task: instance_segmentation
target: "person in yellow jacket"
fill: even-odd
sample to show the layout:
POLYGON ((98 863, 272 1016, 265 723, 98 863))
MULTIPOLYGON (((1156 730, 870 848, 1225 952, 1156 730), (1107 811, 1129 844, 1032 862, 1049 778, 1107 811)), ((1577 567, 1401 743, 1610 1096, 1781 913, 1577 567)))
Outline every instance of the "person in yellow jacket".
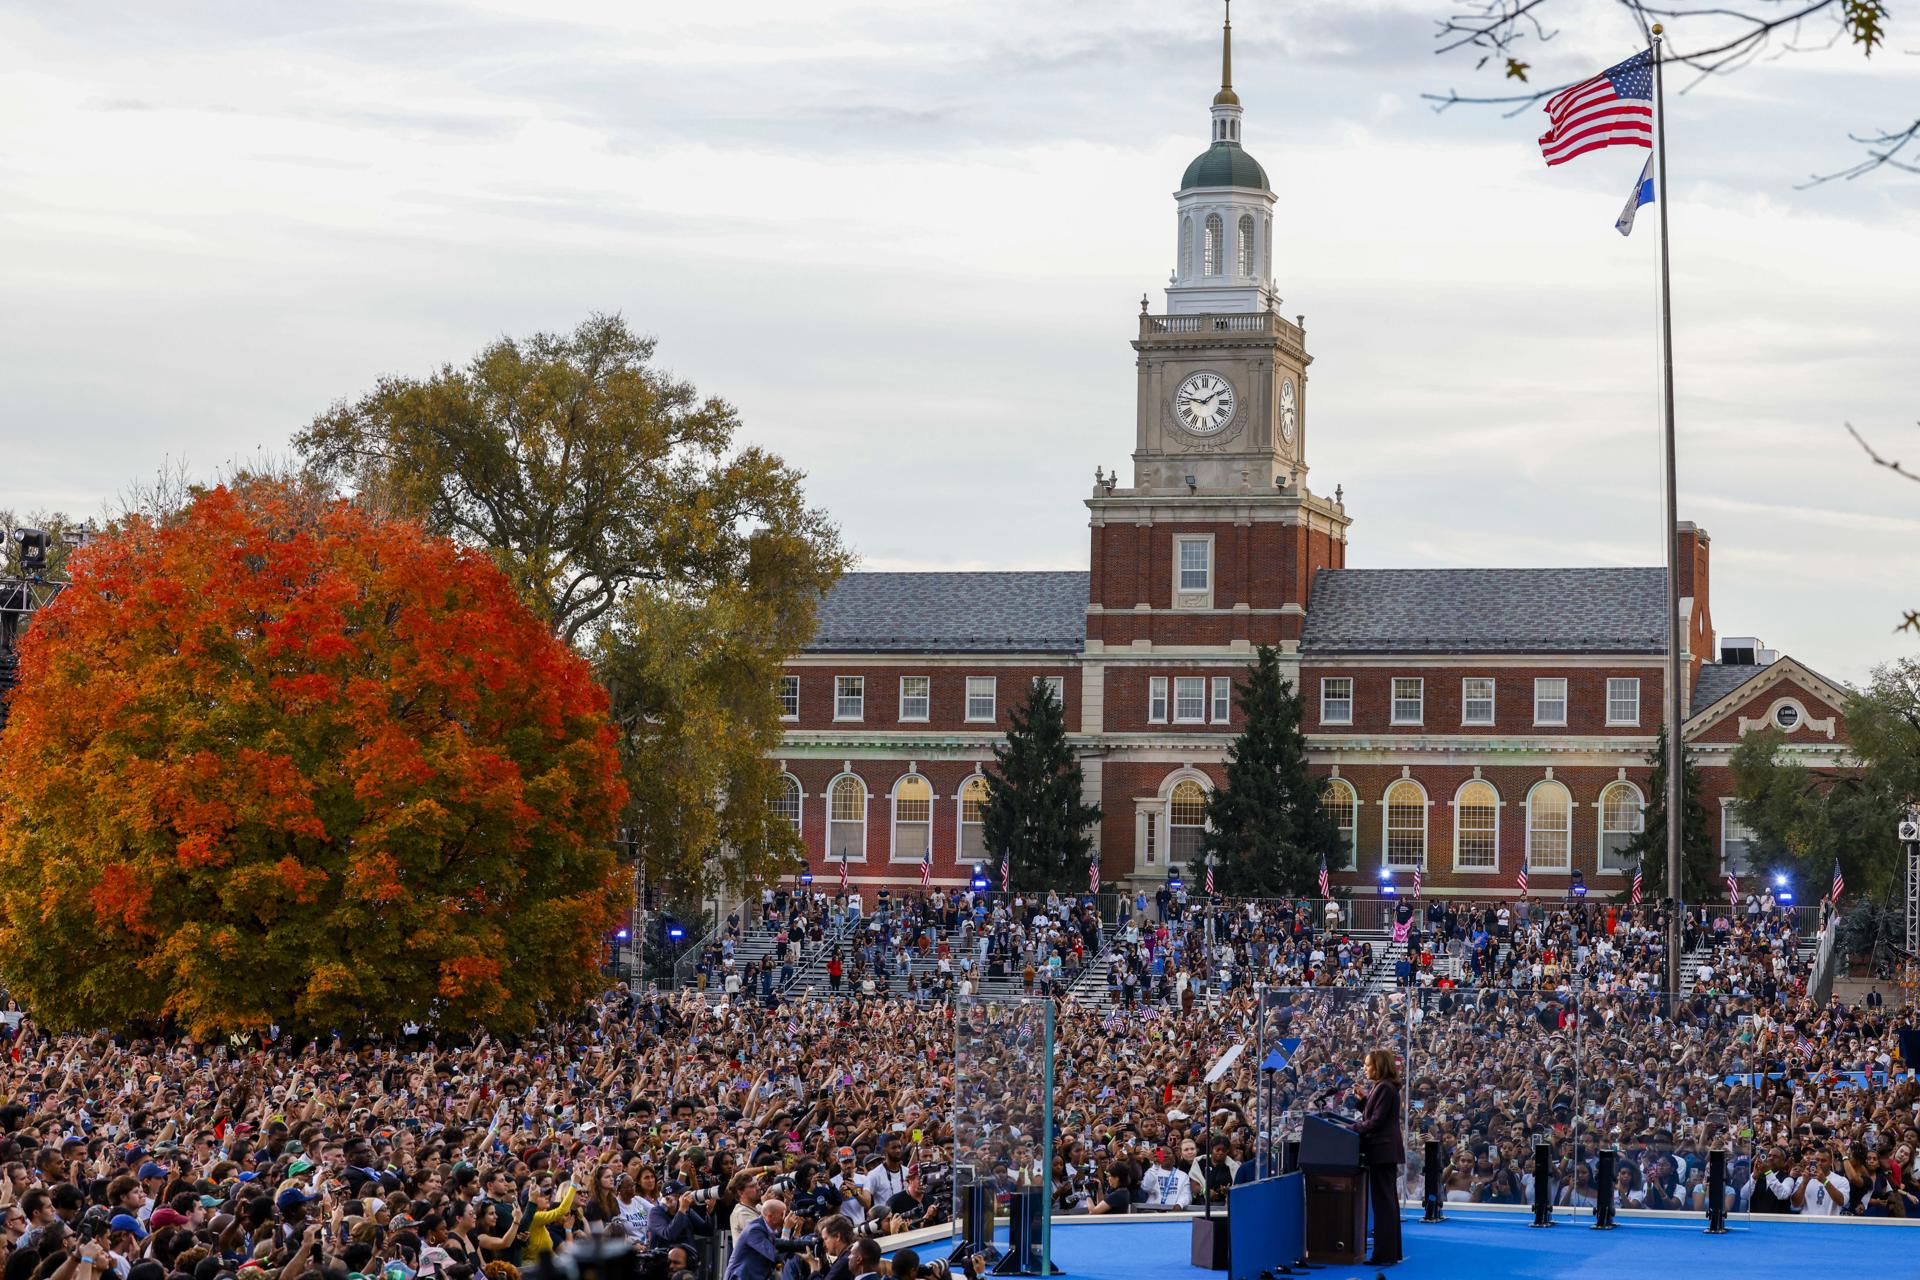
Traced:
POLYGON ((532 1214, 523 1255, 523 1263, 534 1262, 553 1252, 555 1248, 550 1227, 570 1214, 576 1198, 577 1188, 571 1178, 566 1184, 557 1204, 553 1200, 554 1190, 551 1185, 536 1182, 530 1191, 532 1214))

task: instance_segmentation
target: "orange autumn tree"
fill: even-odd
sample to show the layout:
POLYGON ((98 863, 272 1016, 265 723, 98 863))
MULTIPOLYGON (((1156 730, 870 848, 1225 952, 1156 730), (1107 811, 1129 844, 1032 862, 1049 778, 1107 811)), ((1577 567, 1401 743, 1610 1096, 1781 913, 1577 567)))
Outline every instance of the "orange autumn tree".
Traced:
POLYGON ((623 893, 610 842, 625 797, 605 697, 586 665, 529 612, 486 556, 300 486, 254 479, 204 492, 179 514, 157 523, 135 518, 72 557, 72 584, 23 637, 20 674, 0 746, 0 978, 52 1027, 143 1028, 170 1021, 199 1036, 278 1025, 296 1031, 384 1029, 414 1020, 515 1032, 588 992, 623 893))

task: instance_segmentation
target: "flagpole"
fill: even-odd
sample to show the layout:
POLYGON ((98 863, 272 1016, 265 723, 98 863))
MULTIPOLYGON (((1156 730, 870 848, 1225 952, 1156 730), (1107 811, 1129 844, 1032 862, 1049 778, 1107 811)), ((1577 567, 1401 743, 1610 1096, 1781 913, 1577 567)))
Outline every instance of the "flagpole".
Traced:
POLYGON ((1666 616, 1668 649, 1666 734, 1667 740, 1666 810, 1667 830, 1667 993, 1677 1001, 1680 987, 1682 936, 1680 920, 1683 908, 1681 871, 1684 809, 1683 696, 1681 681, 1683 638, 1679 618, 1676 454, 1668 222, 1667 211, 1671 198, 1665 164, 1663 79, 1661 64, 1662 25, 1655 22, 1651 32, 1655 98, 1656 200, 1659 226, 1662 413, 1665 499, 1663 536, 1666 570, 1666 616))

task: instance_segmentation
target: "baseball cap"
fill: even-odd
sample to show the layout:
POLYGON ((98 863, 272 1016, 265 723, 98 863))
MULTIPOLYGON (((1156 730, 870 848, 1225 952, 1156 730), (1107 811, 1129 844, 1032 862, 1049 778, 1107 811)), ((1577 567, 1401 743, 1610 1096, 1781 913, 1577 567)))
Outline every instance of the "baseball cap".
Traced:
POLYGON ((157 1229, 188 1224, 190 1220, 187 1216, 169 1207, 162 1207, 153 1211, 149 1218, 148 1224, 150 1229, 157 1229))
POLYGON ((667 1195, 677 1195, 684 1194, 688 1189, 687 1185, 683 1182, 676 1180, 671 1180, 665 1184, 664 1190, 667 1195))
POLYGON ((126 1231, 132 1233, 136 1239, 143 1240, 147 1237, 147 1232, 141 1225, 137 1217, 129 1214, 120 1214, 114 1216, 109 1223, 109 1229, 117 1231, 126 1231))
POLYGON ((149 1161, 141 1165, 136 1176, 141 1180, 153 1178, 165 1178, 168 1172, 165 1167, 157 1163, 149 1161))
POLYGON ((315 1167, 313 1161, 303 1157, 293 1161, 288 1167, 288 1174, 297 1175, 311 1171, 315 1167))
POLYGON ((319 1198, 306 1194, 297 1187, 282 1190, 276 1198, 276 1206, 283 1211, 290 1208, 303 1206, 319 1198))

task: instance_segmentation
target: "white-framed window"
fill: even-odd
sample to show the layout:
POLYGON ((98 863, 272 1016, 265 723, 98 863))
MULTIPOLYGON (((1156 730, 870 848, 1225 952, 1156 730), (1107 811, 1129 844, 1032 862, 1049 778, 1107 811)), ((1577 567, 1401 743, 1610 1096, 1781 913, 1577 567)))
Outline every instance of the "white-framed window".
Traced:
POLYGON ((1798 725, 1801 718, 1799 709, 1795 704, 1788 702, 1783 702, 1774 707, 1772 717, 1775 725, 1783 731, 1790 731, 1798 725))
POLYGON ((1394 677, 1391 682, 1391 723, 1398 725, 1420 725, 1423 720, 1423 696, 1424 682, 1422 678, 1394 677))
POLYGON ((789 674, 781 677, 780 699, 781 703, 781 719, 786 720, 798 719, 800 707, 800 676, 789 674))
POLYGON ((1169 680, 1165 677, 1149 677, 1149 694, 1148 719, 1150 723, 1166 723, 1169 718, 1169 680))
POLYGON ((1721 859, 1723 874, 1730 871, 1737 876, 1745 876, 1753 871, 1758 842, 1756 832, 1742 819, 1736 804, 1727 803, 1722 806, 1721 859))
POLYGON ((1467 726, 1492 726, 1495 722, 1495 680, 1490 677, 1467 677, 1462 680, 1462 725, 1467 726))
POLYGON ((1644 801, 1639 788, 1625 781, 1617 781, 1604 788, 1600 801, 1598 867, 1601 872, 1627 873, 1633 869, 1633 860, 1626 852, 1628 846, 1644 829, 1644 801))
POLYGON ((1217 213, 1208 215, 1205 222, 1204 261, 1204 274, 1208 276, 1220 276, 1224 270, 1224 223, 1217 213))
POLYGON ((1179 537, 1176 542, 1178 562, 1177 585, 1179 592, 1205 592, 1211 589, 1211 561, 1212 541, 1207 536, 1179 537))
POLYGON ((1323 677, 1321 681, 1321 695, 1320 718, 1322 724, 1352 724, 1353 704, 1354 683, 1352 677, 1323 677))
POLYGON ((1205 723, 1207 707, 1207 682, 1205 677, 1177 677, 1174 681, 1174 711, 1173 718, 1176 723, 1205 723))
POLYGON ((959 834, 958 845, 960 860, 969 865, 985 861, 984 812, 990 796, 989 784, 984 776, 976 774, 967 779, 961 788, 959 806, 959 834))
POLYGON ((1465 871, 1498 871, 1498 795, 1491 783, 1474 778, 1463 785, 1455 796, 1455 869, 1465 871))
POLYGON ((1322 790, 1321 801, 1332 817, 1339 831, 1343 848, 1354 866, 1358 866, 1357 833, 1357 820, 1358 800, 1356 790, 1345 779, 1333 777, 1327 780, 1322 790))
POLYGON ((801 829, 802 817, 802 789, 799 781, 790 775, 783 774, 777 779, 774 793, 770 803, 770 809, 775 817, 791 824, 797 833, 801 829))
POLYGON ((1204 789, 1192 779, 1183 779, 1173 788, 1168 807, 1169 837, 1169 856, 1171 861, 1182 866, 1191 865, 1199 856, 1205 828, 1206 795, 1204 789))
POLYGON ((827 855, 831 861, 865 861, 865 826, 867 793, 864 783, 854 775, 843 775, 834 781, 829 792, 829 819, 827 855))
POLYGON ((1220 724, 1228 723, 1230 719, 1232 696, 1232 678, 1224 676, 1211 677, 1211 704, 1210 718, 1213 723, 1220 724))
POLYGON ((1183 279, 1191 277, 1193 273, 1194 241, 1194 224, 1190 215, 1182 219, 1180 238, 1180 274, 1183 279))
POLYGON ((927 721, 930 715, 930 677, 925 675, 913 676, 900 677, 899 704, 899 718, 903 721, 927 721))
POLYGON ((1426 795, 1420 785, 1408 779, 1399 779, 1389 787, 1384 799, 1385 821, 1383 828, 1384 865, 1395 868, 1425 868, 1428 832, 1426 795))
POLYGON ((1255 273, 1255 226, 1253 217, 1249 214, 1243 214, 1238 221, 1238 275, 1242 277, 1252 277, 1255 273))
POLYGON ((1609 677, 1607 683, 1606 724, 1611 725, 1638 725, 1640 721, 1640 680, 1636 678, 1619 678, 1609 677))
POLYGON ((1557 781, 1547 780, 1536 784, 1529 793, 1527 800, 1527 865, 1532 870, 1565 871, 1571 868, 1571 797, 1566 787, 1557 781))
POLYGON ((1159 816, 1155 813, 1148 813, 1144 825, 1145 830, 1143 851, 1144 865, 1151 866, 1157 863, 1159 844, 1159 816))
POLYGON ((892 860, 918 863, 926 858, 930 845, 933 791, 926 778, 916 773, 903 776, 894 787, 892 860))
POLYGON ((1567 680, 1563 678, 1536 678, 1534 682, 1534 724, 1544 726, 1566 725, 1567 721, 1567 680))
POLYGON ((835 706, 834 719, 839 720, 861 720, 864 716, 864 676, 835 676, 835 706))
POLYGON ((1035 683, 1043 685, 1050 691, 1055 702, 1064 709, 1064 677, 1058 676, 1043 676, 1036 679, 1035 683))
POLYGON ((965 719, 970 722, 992 722, 996 717, 996 678, 991 676, 968 676, 966 680, 966 698, 965 719))

